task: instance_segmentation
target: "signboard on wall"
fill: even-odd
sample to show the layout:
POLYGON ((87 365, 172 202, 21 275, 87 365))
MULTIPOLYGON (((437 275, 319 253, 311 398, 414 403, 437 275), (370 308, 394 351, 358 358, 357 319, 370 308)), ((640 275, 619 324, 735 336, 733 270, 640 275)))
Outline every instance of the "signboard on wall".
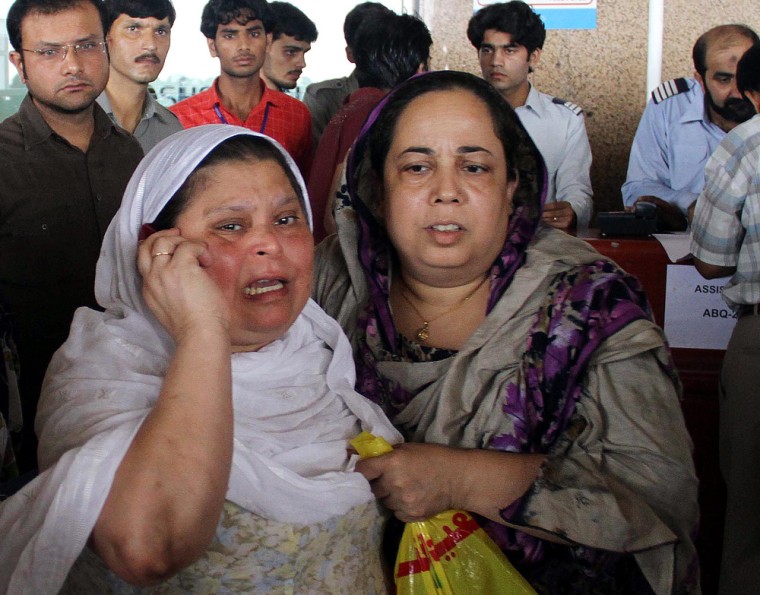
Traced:
POLYGON ((722 291, 727 279, 706 280, 697 272, 694 266, 686 265, 668 265, 664 322, 664 331, 672 348, 682 348, 725 350, 736 322, 736 316, 723 300, 722 291))
MULTIPOLYGON (((596 29, 597 0, 531 0, 527 2, 541 17, 547 29, 596 29)), ((473 8, 475 12, 487 5, 494 4, 502 0, 473 0, 473 8)))

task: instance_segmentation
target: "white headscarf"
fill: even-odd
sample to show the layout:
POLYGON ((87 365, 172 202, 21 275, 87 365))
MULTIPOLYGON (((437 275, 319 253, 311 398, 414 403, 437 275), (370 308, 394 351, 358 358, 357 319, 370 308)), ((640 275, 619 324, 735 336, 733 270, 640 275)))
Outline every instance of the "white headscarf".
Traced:
MULTIPOLYGON (((53 358, 44 385, 37 418, 41 475, 0 507, 0 592, 56 592, 85 544, 108 494, 115 473, 136 432, 155 403, 175 347, 171 338, 154 318, 141 296, 141 280, 136 263, 139 230, 144 222, 152 222, 198 164, 220 143, 238 134, 264 137, 282 152, 301 187, 308 216, 311 221, 305 185, 293 161, 277 142, 244 128, 226 125, 210 125, 184 130, 162 141, 141 162, 127 187, 122 204, 107 231, 97 266, 95 293, 105 313, 81 308, 75 314, 69 338, 53 358)), ((367 482, 346 459, 347 439, 364 429, 385 437, 394 444, 402 439, 378 408, 353 390, 355 378, 350 346, 337 323, 311 300, 285 335, 257 352, 233 354, 234 452, 227 498, 242 507, 271 520, 300 524, 319 522, 373 498, 367 482)))

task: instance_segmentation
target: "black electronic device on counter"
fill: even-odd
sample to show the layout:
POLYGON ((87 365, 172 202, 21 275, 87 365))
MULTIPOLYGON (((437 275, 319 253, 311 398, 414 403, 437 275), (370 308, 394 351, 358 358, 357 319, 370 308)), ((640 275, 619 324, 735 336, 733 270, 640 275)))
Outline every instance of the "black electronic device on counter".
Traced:
POLYGON ((635 235, 639 236, 650 235, 657 231, 657 205, 646 202, 638 202, 632 212, 625 211, 603 212, 597 214, 596 222, 601 234, 605 236, 630 236, 635 235))

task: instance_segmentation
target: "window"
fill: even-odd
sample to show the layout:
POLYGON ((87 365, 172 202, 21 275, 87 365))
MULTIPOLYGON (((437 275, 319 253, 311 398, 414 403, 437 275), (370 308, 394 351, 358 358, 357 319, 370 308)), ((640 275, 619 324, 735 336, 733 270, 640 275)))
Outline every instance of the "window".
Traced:
MULTIPOLYGON (((210 57, 206 41, 199 29, 202 10, 208 0, 173 0, 178 15, 172 31, 172 45, 164 68, 159 78, 151 85, 162 104, 169 105, 208 87, 219 72, 218 61, 210 57)), ((290 0, 315 22, 320 35, 307 56, 307 66, 299 81, 299 87, 291 93, 300 98, 305 87, 312 82, 348 75, 353 67, 345 57, 345 44, 342 29, 344 15, 359 2, 355 0, 331 0, 327 11, 323 0, 290 0)), ((0 0, 0 92, 0 121, 16 111, 27 90, 19 81, 15 70, 8 60, 8 53, 11 49, 8 41, 5 18, 13 0, 0 0)), ((381 0, 386 6, 399 13, 403 12, 404 0, 381 0)))

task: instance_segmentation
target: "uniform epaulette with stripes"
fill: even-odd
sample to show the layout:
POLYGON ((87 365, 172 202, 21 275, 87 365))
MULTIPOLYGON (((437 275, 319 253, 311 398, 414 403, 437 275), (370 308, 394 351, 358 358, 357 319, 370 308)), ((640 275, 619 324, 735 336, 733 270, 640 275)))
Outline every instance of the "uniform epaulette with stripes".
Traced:
POLYGON ((571 111, 576 115, 580 116, 583 112, 583 109, 578 105, 566 100, 554 97, 552 100, 553 104, 561 105, 565 107, 571 111))
POLYGON ((657 104, 669 98, 688 91, 689 87, 688 82, 686 78, 681 77, 676 79, 669 80, 662 83, 652 91, 651 96, 654 103, 657 104))

